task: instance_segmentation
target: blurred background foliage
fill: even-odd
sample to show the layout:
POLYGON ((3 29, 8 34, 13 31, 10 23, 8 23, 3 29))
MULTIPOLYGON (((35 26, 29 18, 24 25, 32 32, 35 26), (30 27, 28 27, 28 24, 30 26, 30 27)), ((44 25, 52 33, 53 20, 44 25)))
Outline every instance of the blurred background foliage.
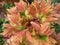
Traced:
MULTIPOLYGON (((1 34, 6 27, 3 26, 3 24, 10 23, 4 19, 6 18, 0 18, 0 32, 1 34)), ((0 45, 4 45, 5 39, 4 39, 3 35, 0 34, 0 45)))
POLYGON ((52 3, 60 3, 60 0, 52 0, 52 3))
MULTIPOLYGON (((2 33, 4 28, 3 24, 5 21, 5 19, 4 18, 0 18, 0 33, 2 33)), ((0 34, 0 45, 3 45, 4 44, 4 40, 3 35, 0 34)))

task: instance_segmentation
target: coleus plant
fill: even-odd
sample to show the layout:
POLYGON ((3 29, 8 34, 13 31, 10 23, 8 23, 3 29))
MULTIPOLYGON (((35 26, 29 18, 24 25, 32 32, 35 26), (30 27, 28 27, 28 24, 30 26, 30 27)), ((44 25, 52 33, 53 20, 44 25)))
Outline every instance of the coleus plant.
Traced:
POLYGON ((7 14, 6 19, 10 22, 7 24, 2 24, 7 28, 5 29, 4 30, 1 34, 3 35, 6 40, 5 44, 3 45, 8 45, 6 44, 11 45, 55 45, 57 42, 54 38, 53 39, 51 35, 55 32, 55 29, 53 28, 51 28, 51 23, 56 22, 58 19, 53 12, 53 9, 51 3, 47 0, 48 1, 43 0, 39 1, 41 2, 34 0, 34 2, 30 4, 26 4, 24 1, 20 0, 19 2, 15 2, 15 6, 14 6, 9 9, 7 9, 7 14))

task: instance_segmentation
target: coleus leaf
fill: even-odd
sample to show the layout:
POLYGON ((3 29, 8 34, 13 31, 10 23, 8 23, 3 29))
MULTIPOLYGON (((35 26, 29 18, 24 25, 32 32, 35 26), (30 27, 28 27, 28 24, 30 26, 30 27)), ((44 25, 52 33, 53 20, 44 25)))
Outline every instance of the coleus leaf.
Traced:
POLYGON ((54 23, 53 25, 53 29, 54 27, 57 34, 58 33, 60 32, 60 25, 58 23, 54 23))
POLYGON ((38 35, 39 39, 42 40, 47 41, 48 39, 48 37, 44 35, 38 35))
POLYGON ((3 24, 8 23, 10 22, 6 21, 5 22, 5 18, 0 18, 0 33, 2 33, 5 28, 3 25, 3 24))
POLYGON ((3 28, 3 24, 5 20, 4 18, 0 18, 0 33, 3 32, 4 26, 3 28))
POLYGON ((1 34, 0 37, 0 45, 4 45, 4 44, 5 39, 4 38, 1 34))
POLYGON ((20 16, 23 17, 27 16, 26 15, 25 12, 20 12, 20 16))
POLYGON ((13 6, 13 4, 11 3, 5 3, 4 6, 5 10, 13 6))
POLYGON ((2 25, 4 23, 5 19, 4 18, 0 18, 0 25, 2 25))
POLYGON ((21 27, 20 25, 19 30, 24 30, 25 29, 22 25, 21 27))

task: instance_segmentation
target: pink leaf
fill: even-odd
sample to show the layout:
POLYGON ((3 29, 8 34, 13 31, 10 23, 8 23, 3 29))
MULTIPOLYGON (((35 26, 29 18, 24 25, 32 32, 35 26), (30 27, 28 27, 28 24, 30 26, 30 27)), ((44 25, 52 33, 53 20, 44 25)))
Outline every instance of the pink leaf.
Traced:
POLYGON ((41 30, 40 27, 41 29, 40 25, 34 22, 31 22, 31 24, 33 27, 34 28, 38 31, 39 30, 41 30))
POLYGON ((26 31, 26 37, 29 42, 33 43, 33 37, 32 39, 31 35, 29 31, 26 31))
POLYGON ((25 2, 21 0, 19 3, 15 3, 16 6, 19 12, 24 11, 26 7, 26 3, 25 2))

